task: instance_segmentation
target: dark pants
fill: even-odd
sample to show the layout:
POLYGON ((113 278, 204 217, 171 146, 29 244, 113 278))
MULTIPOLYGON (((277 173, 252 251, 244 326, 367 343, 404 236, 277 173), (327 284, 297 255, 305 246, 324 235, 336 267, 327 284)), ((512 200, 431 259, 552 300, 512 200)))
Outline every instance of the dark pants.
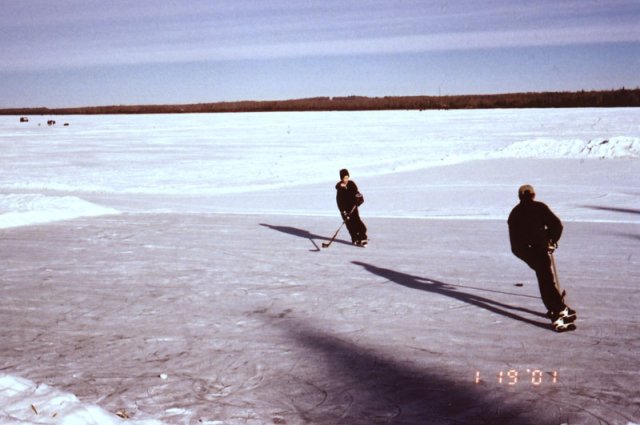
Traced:
POLYGON ((562 297, 555 284, 555 279, 552 268, 550 256, 546 249, 542 248, 530 247, 520 257, 531 268, 535 271, 542 300, 548 311, 558 313, 566 307, 562 297))
POLYGON ((358 208, 357 208, 347 217, 342 213, 343 220, 346 219, 346 225, 351 237, 352 242, 367 240, 367 229, 365 225, 360 218, 358 208))

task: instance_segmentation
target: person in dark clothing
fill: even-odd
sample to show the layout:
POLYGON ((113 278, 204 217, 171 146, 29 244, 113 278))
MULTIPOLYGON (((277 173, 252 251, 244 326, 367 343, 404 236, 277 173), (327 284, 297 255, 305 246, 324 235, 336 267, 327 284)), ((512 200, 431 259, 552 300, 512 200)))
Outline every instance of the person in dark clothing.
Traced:
POLYGON ((340 180, 336 185, 336 200, 338 208, 350 234, 353 245, 364 246, 368 243, 367 233, 367 229, 360 217, 358 208, 363 202, 363 198, 359 191, 355 182, 350 180, 348 169, 342 169, 340 172, 340 180))
POLYGON ((508 225, 511 249, 514 255, 526 263, 529 267, 535 271, 542 300, 552 321, 552 327, 558 332, 575 329, 576 312, 565 304, 563 294, 560 293, 556 284, 551 255, 556 248, 563 231, 563 226, 560 220, 550 209, 546 204, 534 200, 535 192, 532 186, 524 185, 519 188, 518 195, 521 202, 513 208, 508 219, 508 225))

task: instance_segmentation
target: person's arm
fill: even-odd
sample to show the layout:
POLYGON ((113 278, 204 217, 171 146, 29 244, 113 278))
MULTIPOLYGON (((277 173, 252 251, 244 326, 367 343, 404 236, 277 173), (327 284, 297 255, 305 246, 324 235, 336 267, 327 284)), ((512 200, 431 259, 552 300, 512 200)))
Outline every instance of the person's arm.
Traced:
POLYGON ((358 205, 356 197, 359 192, 356 182, 350 181, 348 190, 349 194, 349 209, 353 208, 353 207, 358 205))
POLYGON ((511 250, 514 255, 522 260, 527 261, 525 260, 526 246, 521 242, 521 238, 518 235, 517 229, 513 226, 511 222, 509 224, 509 237, 511 250))
POLYGON ((559 218, 553 213, 549 207, 545 205, 545 224, 547 227, 547 233, 551 244, 554 245, 558 242, 562 234, 563 230, 563 226, 559 218))
POLYGON ((347 194, 347 189, 342 186, 341 182, 336 184, 336 200, 337 206, 344 218, 345 213, 349 211, 348 205, 347 194))

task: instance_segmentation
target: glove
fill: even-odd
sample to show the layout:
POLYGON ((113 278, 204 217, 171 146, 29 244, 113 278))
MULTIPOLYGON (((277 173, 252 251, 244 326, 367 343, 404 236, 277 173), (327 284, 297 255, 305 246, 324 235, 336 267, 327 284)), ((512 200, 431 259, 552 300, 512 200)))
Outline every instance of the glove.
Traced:
POLYGON ((553 253, 558 247, 558 243, 553 241, 549 241, 547 249, 549 253, 553 253))

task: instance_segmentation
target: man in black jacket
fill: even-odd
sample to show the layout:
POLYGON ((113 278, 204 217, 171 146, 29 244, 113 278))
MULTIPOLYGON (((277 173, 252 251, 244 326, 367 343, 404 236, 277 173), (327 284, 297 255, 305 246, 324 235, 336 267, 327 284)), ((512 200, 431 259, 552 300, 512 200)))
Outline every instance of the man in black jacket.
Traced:
POLYGON ((532 186, 524 185, 519 188, 518 195, 521 202, 514 207, 509 216, 508 220, 510 243, 513 254, 522 260, 536 272, 539 287, 542 300, 548 311, 548 315, 552 321, 552 327, 559 332, 575 329, 576 312, 567 306, 564 301, 564 296, 560 293, 555 281, 556 277, 552 268, 552 253, 556 249, 563 230, 563 226, 560 220, 549 208, 546 204, 534 200, 535 192, 532 186))
POLYGON ((348 169, 342 169, 340 172, 340 180, 336 185, 336 199, 338 208, 350 234, 353 244, 359 246, 364 246, 368 243, 367 233, 367 229, 365 225, 362 221, 359 215, 358 206, 363 203, 363 197, 359 192, 356 183, 350 180, 348 169))

